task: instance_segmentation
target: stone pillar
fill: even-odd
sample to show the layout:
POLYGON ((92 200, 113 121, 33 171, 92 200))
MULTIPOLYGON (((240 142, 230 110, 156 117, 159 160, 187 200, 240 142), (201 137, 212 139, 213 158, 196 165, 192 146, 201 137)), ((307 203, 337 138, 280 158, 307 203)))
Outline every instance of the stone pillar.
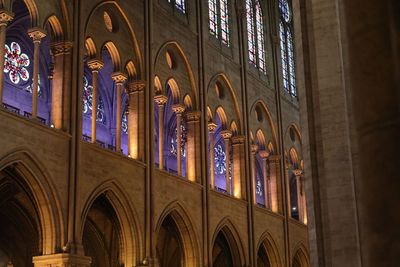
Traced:
POLYGON ((264 196, 265 208, 271 209, 271 204, 269 196, 270 195, 269 192, 270 192, 269 187, 269 182, 267 171, 267 161, 269 154, 266 150, 261 150, 263 151, 259 151, 260 155, 262 159, 262 166, 263 176, 264 192, 264 196))
POLYGON ((253 204, 257 204, 256 197, 256 172, 255 167, 257 151, 258 151, 258 147, 256 144, 252 144, 251 147, 251 163, 252 183, 253 193, 252 197, 253 201, 253 204))
POLYGON ((143 99, 141 99, 141 93, 143 92, 145 85, 145 81, 133 81, 128 84, 126 88, 126 92, 129 96, 128 115, 128 153, 131 158, 136 159, 141 159, 143 154, 142 153, 143 149, 140 148, 143 147, 144 140, 142 139, 143 135, 142 133, 144 129, 143 121, 144 121, 142 108, 144 108, 143 103, 143 99))
POLYGON ((232 159, 233 157, 232 164, 232 186, 233 196, 240 199, 246 199, 245 168, 245 164, 243 154, 244 156, 244 146, 245 136, 233 136, 231 140, 232 140, 232 159))
POLYGON ((294 169, 293 172, 296 178, 296 182, 297 198, 297 206, 299 217, 299 221, 303 223, 304 223, 304 210, 302 196, 302 190, 301 179, 302 171, 298 169, 294 169))
POLYGON ((201 134, 200 124, 201 112, 197 111, 190 111, 192 112, 187 112, 186 117, 187 131, 186 154, 186 176, 189 181, 196 182, 200 182, 200 171, 201 163, 200 165, 201 160, 200 151, 200 132, 201 134))
MULTIPOLYGON (((280 187, 281 189, 280 174, 280 156, 278 155, 270 155, 268 158, 270 166, 270 175, 269 179, 270 189, 270 203, 270 207, 273 212, 280 213, 282 212, 282 207, 281 192, 280 187)), ((290 196, 287 197, 290 198, 290 196)))
POLYGON ((8 24, 13 18, 14 14, 8 11, 2 10, 0 12, 0 107, 2 107, 3 100, 4 80, 4 65, 5 57, 4 52, 5 54, 4 46, 5 48, 6 34, 6 28, 8 24))
POLYGON ((34 265, 34 267, 51 267, 55 266, 60 267, 90 267, 91 265, 91 258, 86 256, 70 254, 68 253, 58 253, 60 254, 55 254, 40 256, 35 256, 32 261, 34 265))
POLYGON ((36 119, 37 117, 37 102, 38 94, 39 76, 39 72, 40 64, 39 66, 40 47, 41 39, 45 37, 46 35, 45 31, 39 28, 33 28, 28 31, 28 35, 32 38, 34 45, 33 73, 32 80, 33 78, 32 91, 32 119, 36 119))
POLYGON ((56 43, 51 43, 51 53, 53 57, 54 69, 53 73, 52 86, 52 92, 51 111, 52 125, 57 129, 63 129, 63 116, 64 100, 63 98, 65 94, 64 91, 69 89, 64 86, 65 82, 64 80, 65 74, 64 75, 65 69, 65 60, 66 54, 68 54, 73 44, 66 42, 60 42, 56 43))
POLYGON ((229 130, 224 130, 220 133, 225 143, 225 154, 226 160, 225 158, 226 172, 225 176, 226 180, 226 190, 228 194, 231 194, 231 186, 230 179, 231 179, 229 170, 231 162, 230 161, 230 139, 232 136, 232 132, 229 130))
POLYGON ((117 153, 121 153, 121 128, 122 116, 121 107, 122 103, 121 96, 123 88, 123 84, 127 77, 126 75, 120 72, 118 72, 112 74, 112 78, 116 84, 116 95, 117 93, 116 100, 117 104, 116 109, 116 151, 117 153))
POLYGON ((181 137, 182 131, 181 129, 182 115, 185 110, 185 108, 183 105, 179 104, 175 104, 174 106, 173 104, 173 111, 174 111, 176 115, 177 129, 177 140, 176 144, 177 148, 177 171, 179 176, 182 176, 182 168, 181 149, 181 137))
POLYGON ((215 147, 214 140, 214 132, 217 126, 215 123, 211 122, 208 123, 209 137, 209 155, 210 167, 209 165, 210 173, 210 181, 211 189, 215 189, 215 160, 214 145, 215 147))
POLYGON ((158 139, 159 159, 159 169, 162 170, 164 169, 164 108, 166 103, 168 99, 165 95, 155 95, 154 100, 158 106, 158 139))
POLYGON ((92 108, 91 129, 91 141, 92 143, 96 143, 96 132, 97 112, 97 95, 98 73, 103 66, 103 62, 97 59, 91 59, 93 60, 89 60, 87 64, 92 71, 92 108))

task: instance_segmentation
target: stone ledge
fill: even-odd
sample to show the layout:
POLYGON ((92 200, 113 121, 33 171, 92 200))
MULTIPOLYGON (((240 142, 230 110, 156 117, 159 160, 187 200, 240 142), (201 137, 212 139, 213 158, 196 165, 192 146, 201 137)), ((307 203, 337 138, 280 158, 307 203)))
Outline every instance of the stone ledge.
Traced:
POLYGON ((57 254, 47 255, 33 257, 32 263, 33 262, 35 267, 90 267, 91 263, 91 258, 86 256, 69 254, 67 253, 61 253, 57 254))

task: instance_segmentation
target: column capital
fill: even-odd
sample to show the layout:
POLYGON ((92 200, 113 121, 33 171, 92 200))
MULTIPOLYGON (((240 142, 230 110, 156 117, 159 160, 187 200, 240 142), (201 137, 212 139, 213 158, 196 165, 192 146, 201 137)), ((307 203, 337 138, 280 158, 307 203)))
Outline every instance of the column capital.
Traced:
POLYGON ((28 35, 32 38, 34 43, 35 43, 39 42, 40 44, 42 38, 46 37, 46 32, 45 30, 38 27, 35 27, 28 30, 28 35))
POLYGON ((246 137, 242 135, 236 135, 238 136, 233 136, 232 139, 232 144, 235 145, 240 144, 244 144, 245 140, 246 137))
POLYGON ((256 144, 251 144, 251 150, 252 154, 256 154, 258 150, 258 145, 256 144))
POLYGON ((232 132, 229 130, 222 130, 220 133, 222 137, 224 140, 228 139, 232 137, 232 132))
POLYGON ((268 159, 269 159, 270 162, 275 163, 279 163, 281 156, 279 155, 269 155, 268 159))
POLYGON ((87 62, 88 67, 93 71, 98 72, 104 65, 104 63, 99 59, 92 59, 87 62))
POLYGON ((145 87, 146 84, 145 81, 141 80, 137 80, 135 81, 129 82, 126 88, 126 93, 129 94, 136 92, 143 91, 145 87))
POLYGON ((172 107, 173 111, 178 115, 180 115, 185 111, 185 107, 181 104, 174 104, 172 107))
POLYGON ((167 96, 160 94, 159 95, 155 95, 154 97, 154 101, 159 105, 157 106, 161 106, 165 105, 168 99, 167 96))
POLYGON ((1 10, 0 13, 0 26, 7 26, 7 25, 14 17, 14 13, 11 12, 6 10, 1 10))
POLYGON ((265 150, 261 150, 260 149, 259 154, 263 160, 267 160, 268 156, 269 156, 269 152, 265 150))
POLYGON ((189 122, 196 122, 200 121, 201 116, 201 112, 199 111, 191 111, 186 113, 186 121, 189 122))
POLYGON ((301 177, 301 176, 303 173, 304 172, 300 169, 295 169, 294 171, 293 169, 293 174, 297 177, 301 177))
POLYGON ((113 73, 111 77, 112 77, 113 81, 117 84, 121 84, 125 81, 127 80, 127 75, 121 72, 116 72, 114 73, 113 73))
POLYGON ((54 42, 50 44, 51 52, 53 56, 56 56, 70 53, 71 50, 73 46, 73 43, 68 41, 63 41, 65 42, 54 42))
POLYGON ((212 121, 208 123, 208 129, 210 133, 214 133, 214 132, 217 127, 217 125, 213 122, 212 121))

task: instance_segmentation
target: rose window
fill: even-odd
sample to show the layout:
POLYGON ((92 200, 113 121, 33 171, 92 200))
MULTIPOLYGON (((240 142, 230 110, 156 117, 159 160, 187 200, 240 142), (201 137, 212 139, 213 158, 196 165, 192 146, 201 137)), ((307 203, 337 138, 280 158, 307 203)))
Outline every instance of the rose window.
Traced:
POLYGON ((9 79, 15 84, 19 84, 20 80, 27 81, 29 78, 29 73, 27 68, 30 64, 30 59, 25 53, 21 53, 21 48, 19 44, 15 42, 11 42, 10 46, 5 45, 5 55, 4 72, 9 74, 9 79))

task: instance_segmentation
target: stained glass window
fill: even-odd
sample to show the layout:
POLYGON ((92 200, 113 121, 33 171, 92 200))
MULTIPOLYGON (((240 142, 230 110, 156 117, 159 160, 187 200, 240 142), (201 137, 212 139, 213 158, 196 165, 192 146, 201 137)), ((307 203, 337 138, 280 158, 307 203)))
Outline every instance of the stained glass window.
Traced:
MULTIPOLYGON (((86 76, 84 76, 83 79, 83 86, 84 84, 83 93, 83 113, 91 116, 92 105, 93 95, 93 89, 92 85, 90 85, 88 80, 86 76)), ((104 108, 104 106, 103 101, 101 97, 99 97, 97 105, 97 116, 96 121, 100 122, 105 123, 104 108)))
POLYGON ((210 34, 221 40, 222 43, 228 46, 230 45, 229 17, 228 4, 228 0, 208 0, 209 12, 209 26, 210 34))
MULTIPOLYGON (((181 155, 182 157, 186 157, 186 151, 185 147, 187 139, 187 132, 186 128, 182 123, 181 125, 181 155)), ((177 156, 177 142, 178 132, 176 127, 174 136, 175 137, 171 138, 171 142, 170 149, 171 154, 177 156)))
POLYGON ((168 0, 169 3, 173 3, 176 9, 177 9, 183 13, 186 13, 185 0, 168 0))
POLYGON ((282 73, 283 87, 286 92, 295 97, 297 96, 296 78, 295 67, 294 44, 293 36, 292 31, 292 21, 291 12, 288 0, 279 0, 280 21, 279 28, 279 34, 280 38, 282 73))
POLYGON ((262 195, 263 197, 263 192, 262 183, 260 177, 257 176, 256 185, 256 194, 261 197, 262 195))
POLYGON ((9 74, 9 78, 12 83, 17 84, 21 81, 27 82, 29 78, 29 72, 27 68, 30 64, 30 60, 28 56, 24 53, 22 53, 20 45, 16 42, 11 42, 10 45, 5 44, 4 54, 5 58, 4 67, 4 72, 9 74))
POLYGON ((266 73, 266 60, 264 23, 263 18, 261 6, 259 0, 246 0, 246 16, 248 39, 248 48, 249 62, 260 70, 264 73, 266 73))
POLYGON ((226 173, 226 155, 224 150, 222 146, 220 145, 218 145, 214 147, 214 156, 215 174, 217 175, 221 175, 226 173))
POLYGON ((126 109, 123 115, 121 123, 121 128, 123 133, 128 134, 128 113, 127 109, 126 109))

